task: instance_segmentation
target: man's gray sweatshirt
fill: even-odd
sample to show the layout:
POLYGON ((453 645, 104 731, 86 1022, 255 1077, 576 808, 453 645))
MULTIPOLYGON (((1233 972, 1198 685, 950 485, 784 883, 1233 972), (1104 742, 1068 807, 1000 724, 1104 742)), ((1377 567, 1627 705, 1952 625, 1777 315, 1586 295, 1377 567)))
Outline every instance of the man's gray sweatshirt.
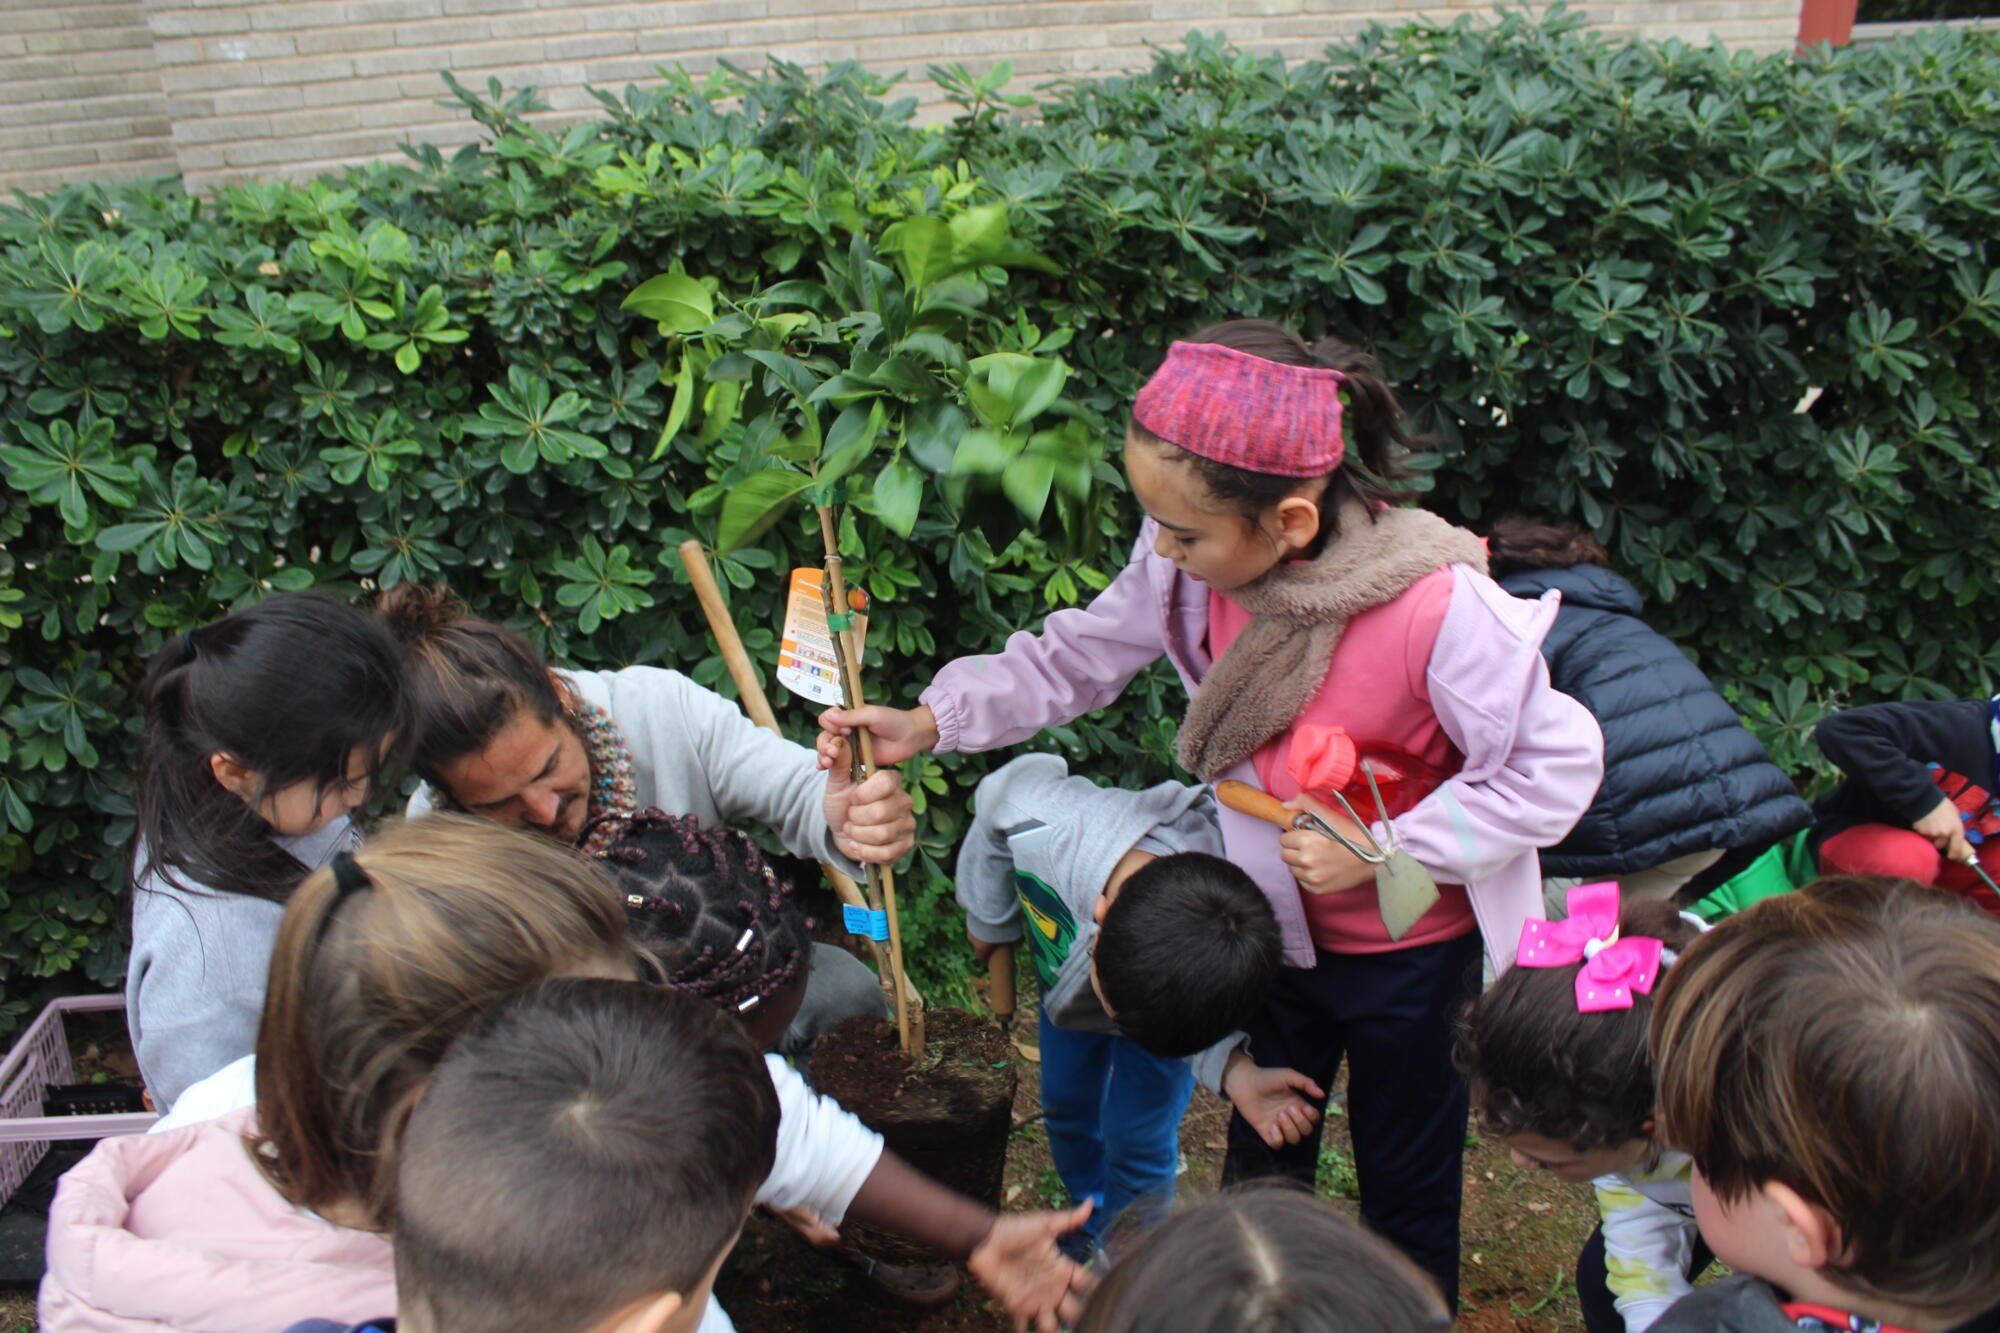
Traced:
MULTIPOLYGON (((1052 1022, 1064 1028, 1116 1034, 1090 983, 1090 944, 1097 930, 1094 907, 1117 863, 1133 849, 1163 855, 1187 852, 1225 854, 1214 798, 1208 788, 1166 782, 1138 792, 1100 787, 1085 778, 1070 775, 1061 757, 1030 753, 987 775, 974 792, 975 819, 957 859, 957 897, 974 938, 993 943, 1021 943, 1041 985, 1042 1003, 1052 1022)), ((1228 1054, 1242 1039, 1235 1034, 1189 1060, 1199 1080, 1216 1089, 1228 1054)))
MULTIPOLYGON (((756 823, 766 825, 790 853, 830 863, 859 879, 863 869, 837 850, 824 811, 828 775, 817 768, 815 751, 757 726, 734 704, 679 673, 661 668, 635 666, 613 671, 564 671, 560 673, 579 698, 607 713, 623 738, 632 760, 638 808, 656 807, 671 815, 691 815, 707 825, 756 823)), ((411 819, 429 812, 435 805, 430 787, 420 784, 406 807, 411 819)))

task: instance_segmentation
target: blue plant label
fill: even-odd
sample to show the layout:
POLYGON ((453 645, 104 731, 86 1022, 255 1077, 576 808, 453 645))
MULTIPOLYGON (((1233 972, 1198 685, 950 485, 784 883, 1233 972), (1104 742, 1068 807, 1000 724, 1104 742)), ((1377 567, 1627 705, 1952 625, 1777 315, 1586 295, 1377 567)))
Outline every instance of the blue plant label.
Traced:
POLYGON ((885 942, 889 939, 887 911, 872 910, 851 905, 843 905, 843 923, 849 933, 885 942))

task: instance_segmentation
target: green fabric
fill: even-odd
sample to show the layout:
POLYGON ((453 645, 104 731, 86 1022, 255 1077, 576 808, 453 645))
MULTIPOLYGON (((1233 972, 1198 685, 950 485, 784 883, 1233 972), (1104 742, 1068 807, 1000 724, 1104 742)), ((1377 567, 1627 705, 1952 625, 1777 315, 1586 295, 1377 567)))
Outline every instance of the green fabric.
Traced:
POLYGON ((1795 889, 1817 877, 1818 872, 1814 856, 1807 844, 1807 831, 1801 831, 1788 841, 1774 844, 1742 871, 1693 904, 1690 910, 1711 924, 1766 898, 1795 889))

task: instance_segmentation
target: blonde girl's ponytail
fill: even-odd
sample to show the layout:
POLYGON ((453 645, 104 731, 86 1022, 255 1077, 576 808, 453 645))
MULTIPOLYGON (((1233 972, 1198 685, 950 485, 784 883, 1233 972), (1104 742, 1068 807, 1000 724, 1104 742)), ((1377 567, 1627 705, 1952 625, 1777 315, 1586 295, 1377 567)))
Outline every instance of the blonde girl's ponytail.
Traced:
POLYGON ((623 915, 604 872, 557 843, 482 819, 437 813, 381 832, 362 851, 308 877, 293 894, 277 938, 257 1046, 258 1164, 287 1201, 315 1211, 349 1209, 370 1226, 385 1226, 393 1205, 393 1149, 398 1130, 424 1080, 460 1031, 499 1000, 544 978, 563 975, 635 975, 623 915))

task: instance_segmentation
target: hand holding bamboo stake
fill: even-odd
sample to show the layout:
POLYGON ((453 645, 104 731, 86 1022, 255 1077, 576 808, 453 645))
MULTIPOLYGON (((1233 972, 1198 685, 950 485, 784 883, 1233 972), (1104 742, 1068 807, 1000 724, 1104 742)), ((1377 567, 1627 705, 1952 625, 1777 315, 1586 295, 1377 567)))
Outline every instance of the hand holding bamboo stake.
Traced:
MULTIPOLYGON (((846 616, 849 602, 838 549, 838 525, 832 505, 816 505, 825 553, 825 577, 821 589, 828 606, 829 630, 841 682, 844 708, 858 708, 865 702, 861 687, 859 663, 850 638, 835 616, 846 616)), ((912 1061, 921 1057, 924 1043, 921 1009, 912 1012, 903 992, 904 967, 893 875, 891 868, 870 863, 866 867, 872 908, 886 911, 891 961, 897 980, 895 996, 900 1047, 912 1061)), ((858 729, 852 754, 854 779, 858 786, 874 769, 872 735, 866 729, 858 729)))
MULTIPOLYGON (((690 538, 677 549, 746 712, 754 723, 776 734, 782 734, 777 721, 699 542, 690 538)), ((887 997, 894 1003, 900 988, 906 1004, 920 1008, 921 1000, 905 977, 892 967, 888 950, 877 940, 866 940, 887 997)), ((821 862, 821 869, 843 904, 865 909, 870 905, 857 884, 846 873, 830 863, 821 862)))

